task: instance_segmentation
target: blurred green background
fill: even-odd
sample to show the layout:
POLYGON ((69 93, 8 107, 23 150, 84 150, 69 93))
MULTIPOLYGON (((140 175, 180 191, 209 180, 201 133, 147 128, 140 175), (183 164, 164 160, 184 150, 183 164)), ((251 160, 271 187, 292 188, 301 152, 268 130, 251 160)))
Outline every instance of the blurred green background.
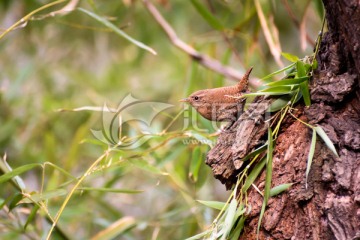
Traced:
MULTIPOLYGON (((221 184, 213 178, 209 167, 204 164, 206 153, 211 147, 196 141, 185 145, 183 139, 206 139, 215 140, 210 123, 199 118, 199 126, 211 130, 207 133, 195 134, 192 126, 184 128, 183 114, 174 119, 184 108, 178 101, 195 90, 234 84, 234 82, 193 62, 185 53, 173 46, 163 31, 145 8, 142 1, 109 1, 83 0, 77 5, 107 19, 130 36, 154 49, 158 55, 153 55, 112 32, 100 22, 78 10, 66 14, 43 18, 44 14, 61 9, 64 3, 46 9, 36 14, 24 25, 12 31, 0 39, 0 153, 13 169, 32 163, 50 162, 76 177, 82 176, 93 162, 108 149, 107 145, 96 140, 91 133, 91 129, 102 129, 102 113, 97 111, 57 111, 61 109, 73 109, 81 107, 102 107, 105 103, 114 109, 128 93, 136 98, 145 101, 169 103, 175 105, 153 120, 152 130, 159 133, 169 126, 163 134, 155 137, 136 149, 111 151, 82 183, 80 187, 90 187, 90 191, 76 191, 62 213, 58 225, 70 239, 110 239, 113 235, 117 239, 185 239, 207 228, 216 216, 217 212, 201 205, 196 199, 226 201, 229 195, 221 184), (109 189, 143 190, 141 193, 113 193, 109 189), (99 232, 106 234, 110 224, 116 231, 107 236, 98 236, 99 232), (95 188, 107 188, 103 192, 95 188)), ((322 13, 320 1, 244 1, 204 0, 194 1, 172 0, 152 0, 155 5, 174 29, 180 38, 199 51, 243 72, 251 66, 255 66, 251 77, 256 80, 288 64, 284 58, 275 60, 274 51, 265 32, 270 32, 273 43, 282 51, 302 57, 312 52, 317 34, 321 27, 322 13), (222 29, 215 29, 194 2, 199 4, 207 10, 222 29), (260 3, 266 26, 261 24, 259 11, 254 2, 260 3)), ((0 184, 0 239, 39 239, 45 237, 51 225, 46 219, 45 209, 34 210, 34 204, 26 202, 18 187, 9 182, 0 184)), ((40 200, 53 218, 76 181, 50 165, 46 165, 44 173, 41 167, 36 167, 20 175, 26 187, 22 191, 29 194, 54 193, 40 200)), ((4 31, 27 14, 51 2, 42 0, 28 0, 24 1, 2 0, 0 4, 0 30, 4 31)), ((125 127, 122 134, 132 136, 142 127, 135 123, 125 127)), ((64 239, 58 229, 52 235, 53 239, 64 239)))

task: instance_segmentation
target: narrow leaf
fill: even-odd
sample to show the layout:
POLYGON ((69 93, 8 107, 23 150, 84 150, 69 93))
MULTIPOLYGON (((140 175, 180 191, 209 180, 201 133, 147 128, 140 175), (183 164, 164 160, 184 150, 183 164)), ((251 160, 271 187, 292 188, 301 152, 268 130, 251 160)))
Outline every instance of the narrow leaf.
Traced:
POLYGON ((118 35, 124 38, 130 42, 141 48, 150 52, 155 55, 157 54, 155 50, 154 50, 150 47, 134 39, 128 35, 127 34, 105 18, 101 17, 94 13, 89 11, 82 8, 78 8, 78 10, 88 15, 107 27, 112 30, 118 35))
POLYGON ((224 29, 224 28, 219 20, 213 16, 214 15, 210 12, 201 4, 196 0, 190 0, 192 4, 196 9, 200 15, 204 18, 211 27, 217 30, 221 30, 224 29))
POLYGON ((230 237, 231 240, 238 240, 242 230, 243 230, 246 217, 243 215, 240 219, 236 227, 232 232, 231 236, 230 237))
POLYGON ((139 168, 152 173, 164 175, 169 175, 166 173, 161 171, 161 170, 154 166, 150 164, 146 161, 142 159, 132 159, 128 160, 131 164, 139 168))
POLYGON ((26 230, 28 225, 33 221, 40 207, 39 206, 35 204, 32 209, 30 213, 24 226, 24 230, 26 230))
POLYGON ((264 194, 264 198, 258 222, 257 233, 259 233, 260 228, 262 219, 268 202, 268 200, 270 197, 270 192, 272 177, 272 163, 273 155, 272 157, 273 151, 273 143, 272 132, 271 128, 268 128, 268 146, 267 150, 266 167, 265 185, 264 194))
POLYGON ((196 200, 200 203, 206 206, 213 208, 213 209, 222 210, 226 204, 225 202, 214 201, 210 201, 196 200))
POLYGON ((333 152, 336 157, 340 157, 339 156, 335 148, 335 147, 330 139, 325 132, 321 127, 322 126, 316 126, 315 129, 317 133, 322 139, 330 150, 333 152))
POLYGON ((24 165, 4 174, 0 176, 0 183, 2 183, 8 181, 14 177, 15 177, 20 174, 24 172, 28 171, 38 166, 42 166, 40 164, 34 163, 32 164, 30 164, 24 165))
POLYGON ((277 195, 281 193, 289 188, 294 184, 290 183, 284 183, 286 184, 281 184, 272 188, 270 191, 270 197, 276 196, 277 195))
POLYGON ((192 240, 203 239, 203 237, 211 233, 212 231, 212 229, 209 229, 203 232, 193 236, 189 238, 184 239, 186 240, 192 240))
POLYGON ((307 189, 308 176, 311 168, 311 167, 315 150, 316 142, 316 129, 314 128, 313 130, 312 139, 308 156, 306 172, 306 178, 305 185, 307 189))
POLYGON ((259 91, 262 92, 270 92, 274 93, 278 92, 284 94, 282 93, 287 93, 291 92, 294 88, 293 86, 286 85, 284 86, 278 86, 270 87, 259 91))
POLYGON ((252 152, 250 153, 242 159, 241 160, 241 161, 245 161, 248 160, 262 152, 267 148, 267 144, 264 145, 256 149, 252 152))
POLYGON ((9 211, 10 211, 16 207, 19 202, 23 199, 23 197, 22 193, 19 193, 15 194, 9 204, 9 211))
POLYGON ((58 189, 46 191, 42 193, 37 192, 33 194, 31 194, 31 198, 24 197, 21 203, 30 203, 37 202, 35 203, 42 201, 47 200, 58 197, 66 195, 67 191, 64 189, 60 189, 62 188, 58 189))
POLYGON ((295 63, 292 64, 287 66, 268 75, 262 78, 261 80, 265 80, 269 79, 274 76, 287 70, 292 68, 297 64, 295 63))
POLYGON ((283 52, 281 54, 283 57, 291 62, 296 62, 300 59, 298 57, 289 53, 283 52))
POLYGON ((83 187, 79 187, 81 188, 77 188, 77 190, 88 191, 108 192, 115 193, 121 193, 132 194, 136 194, 144 192, 143 190, 137 190, 127 189, 123 189, 105 188, 101 188, 83 187))
POLYGON ((238 203, 235 197, 234 197, 231 201, 228 208, 223 227, 223 234, 221 240, 229 239, 228 238, 228 234, 229 235, 231 230, 233 227, 234 222, 236 219, 235 220, 237 205, 238 203))
POLYGON ((300 60, 296 62, 296 66, 297 72, 298 77, 305 77, 307 76, 305 66, 305 64, 301 61, 300 60))
POLYGON ((293 78, 288 79, 284 79, 277 81, 271 82, 265 85, 270 86, 274 87, 277 86, 292 85, 299 84, 309 79, 309 77, 307 76, 303 77, 293 78))
POLYGON ((306 106, 310 106, 311 104, 310 94, 309 92, 308 81, 300 83, 300 87, 304 101, 306 106))
POLYGON ((189 174, 189 178, 193 180, 195 182, 197 182, 198 178, 198 176, 200 168, 202 161, 201 150, 199 146, 198 146, 194 148, 191 159, 189 174))
POLYGON ((279 110, 288 105, 292 98, 292 95, 285 95, 280 97, 273 102, 271 104, 267 110, 267 112, 275 112, 279 110))
POLYGON ((274 96, 283 95, 290 94, 293 92, 285 91, 283 92, 259 92, 251 93, 243 94, 242 97, 258 96, 274 96))
POLYGON ((251 172, 246 179, 246 180, 242 188, 242 192, 243 190, 244 194, 253 183, 264 167, 266 163, 266 158, 263 158, 260 162, 256 164, 256 165, 252 170, 251 172))

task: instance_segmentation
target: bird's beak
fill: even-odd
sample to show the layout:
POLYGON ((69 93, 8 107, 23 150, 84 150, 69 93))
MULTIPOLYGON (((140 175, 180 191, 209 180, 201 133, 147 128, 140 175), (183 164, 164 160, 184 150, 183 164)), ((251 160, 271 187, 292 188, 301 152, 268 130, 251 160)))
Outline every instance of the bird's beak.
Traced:
POLYGON ((179 100, 179 102, 189 102, 189 99, 188 98, 184 98, 184 99, 179 100))

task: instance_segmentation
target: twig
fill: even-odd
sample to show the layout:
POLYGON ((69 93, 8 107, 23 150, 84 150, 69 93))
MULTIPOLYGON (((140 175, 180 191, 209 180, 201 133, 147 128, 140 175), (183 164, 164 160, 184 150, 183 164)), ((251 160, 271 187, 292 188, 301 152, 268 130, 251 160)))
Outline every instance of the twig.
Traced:
POLYGON ((162 28, 165 32, 172 43, 177 47, 189 55, 194 60, 205 67, 226 77, 239 81, 242 79, 242 74, 235 69, 224 65, 218 61, 200 53, 179 38, 174 30, 170 25, 163 17, 155 7, 149 0, 143 0, 144 5, 157 22, 162 28))

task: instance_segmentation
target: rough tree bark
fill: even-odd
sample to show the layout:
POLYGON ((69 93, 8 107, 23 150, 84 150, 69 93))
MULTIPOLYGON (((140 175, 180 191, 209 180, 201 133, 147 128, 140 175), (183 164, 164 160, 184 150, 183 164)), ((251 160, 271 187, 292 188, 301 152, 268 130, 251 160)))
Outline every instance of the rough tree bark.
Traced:
MULTIPOLYGON (((324 0, 328 30, 323 37, 317 58, 319 65, 311 81, 311 94, 312 104, 309 108, 305 108, 299 104, 297 114, 299 118, 314 125, 318 124, 322 127, 335 145, 339 154, 339 158, 333 155, 321 140, 317 141, 315 154, 308 182, 308 188, 305 190, 305 174, 307 158, 312 134, 311 130, 298 121, 287 119, 281 134, 277 138, 273 161, 273 186, 290 182, 295 183, 289 191, 270 199, 264 217, 259 239, 360 239, 360 86, 360 2, 356 0, 324 0)), ((229 188, 236 180, 236 175, 242 166, 236 163, 236 159, 243 150, 253 147, 248 145, 244 147, 244 142, 239 137, 249 123, 244 123, 240 119, 219 137, 218 143, 213 150, 208 153, 207 162, 212 168, 215 176, 229 188)), ((252 209, 246 223, 245 230, 240 239, 256 239, 256 229, 263 198, 252 188, 248 196, 252 209)), ((245 134, 251 140, 255 135, 257 140, 265 132, 261 125, 250 124, 255 132, 245 134)), ((264 172, 256 183, 263 190, 265 174, 264 172)))

